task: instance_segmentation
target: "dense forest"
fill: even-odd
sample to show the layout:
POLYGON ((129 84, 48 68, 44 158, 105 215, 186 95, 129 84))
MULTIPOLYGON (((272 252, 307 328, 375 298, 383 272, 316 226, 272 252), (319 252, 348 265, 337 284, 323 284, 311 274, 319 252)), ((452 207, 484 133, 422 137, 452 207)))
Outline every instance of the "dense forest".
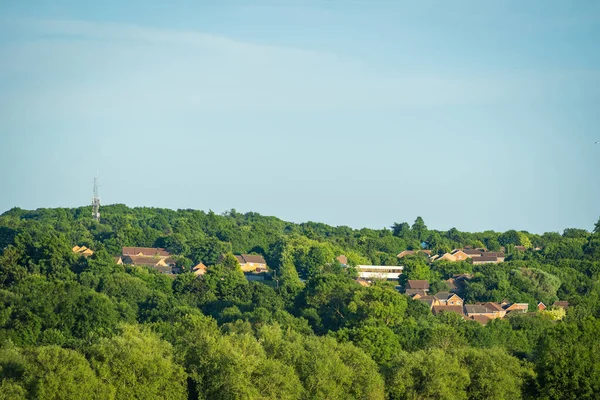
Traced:
POLYGON ((388 230, 354 229, 310 222, 297 224, 253 213, 242 214, 232 210, 222 215, 204 211, 104 206, 100 223, 91 219, 91 207, 68 209, 9 210, 0 216, 0 399, 542 399, 592 399, 600 397, 600 219, 593 230, 571 229, 539 235, 521 231, 466 233, 453 228, 447 231, 430 230, 421 217, 412 223, 393 223, 388 230), (424 304, 400 293, 392 283, 378 282, 366 287, 356 283, 355 264, 404 265, 403 279, 427 279, 433 291, 447 290, 445 280, 457 273, 473 274, 460 293, 466 302, 503 301, 552 304, 556 299, 570 302, 565 316, 533 312, 495 320, 484 326, 449 312, 434 316, 424 304), (176 256, 183 273, 170 277, 148 268, 117 264, 114 259, 124 246, 163 247, 176 256), (467 246, 507 251, 505 263, 474 265, 471 261, 430 263, 420 255, 397 258, 399 251, 425 247, 439 254, 467 246), (232 253, 261 254, 278 280, 259 282, 247 281, 232 253), (208 265, 207 273, 200 278, 189 271, 198 261, 208 265), (71 251, 75 245, 91 248, 95 255, 86 258, 71 251), (335 258, 345 254, 351 267, 343 267, 335 258))

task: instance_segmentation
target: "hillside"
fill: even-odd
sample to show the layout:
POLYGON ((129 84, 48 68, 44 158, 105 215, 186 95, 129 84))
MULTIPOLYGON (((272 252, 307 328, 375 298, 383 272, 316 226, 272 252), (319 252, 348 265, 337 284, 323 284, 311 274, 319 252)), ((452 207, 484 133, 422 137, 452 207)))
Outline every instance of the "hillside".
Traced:
POLYGON ((99 224, 91 218, 91 207, 68 209, 10 210, 0 216, 0 399, 38 398, 293 399, 368 399, 443 398, 449 399, 596 398, 600 388, 600 219, 593 232, 567 228, 561 233, 533 234, 521 231, 468 233, 430 230, 420 217, 413 223, 390 223, 390 229, 354 229, 311 222, 297 224, 253 213, 228 212, 223 215, 195 210, 176 210, 103 205, 99 224), (408 281, 425 282, 428 290, 424 297, 452 292, 467 304, 481 306, 488 303, 501 305, 528 304, 522 311, 483 321, 453 312, 438 312, 409 291, 408 281), (122 265, 123 247, 161 248, 173 268, 167 273, 131 262, 122 265), (405 267, 398 282, 356 280, 361 265, 405 267), (264 281, 250 281, 241 270, 239 254, 255 255, 269 266, 264 281), (467 253, 475 251, 501 255, 495 262, 481 263, 467 253), (204 263, 206 274, 194 274, 193 266, 204 263), (463 259, 451 258, 458 250, 469 256, 463 259), (83 246, 90 251, 85 254, 73 251, 83 246), (549 308, 538 311, 538 302, 549 308), (454 289, 449 286, 463 278, 454 289))

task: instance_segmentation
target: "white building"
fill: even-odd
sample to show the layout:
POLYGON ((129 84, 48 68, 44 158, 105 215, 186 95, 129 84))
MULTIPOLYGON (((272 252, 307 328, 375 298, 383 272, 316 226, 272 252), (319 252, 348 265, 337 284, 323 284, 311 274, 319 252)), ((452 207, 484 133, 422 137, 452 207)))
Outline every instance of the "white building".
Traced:
POLYGON ((403 268, 402 266, 388 266, 366 265, 357 265, 356 268, 358 272, 359 278, 367 280, 377 279, 390 280, 398 280, 400 275, 402 274, 403 268))

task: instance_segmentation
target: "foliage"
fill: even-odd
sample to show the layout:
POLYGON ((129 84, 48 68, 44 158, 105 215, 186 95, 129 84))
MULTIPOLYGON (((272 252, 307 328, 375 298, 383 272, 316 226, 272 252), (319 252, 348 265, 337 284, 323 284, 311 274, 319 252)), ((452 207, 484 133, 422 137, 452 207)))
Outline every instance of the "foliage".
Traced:
POLYGON ((448 399, 595 398, 600 391, 600 343, 600 219, 592 232, 572 228, 540 235, 520 231, 468 233, 454 228, 447 231, 430 230, 420 216, 412 223, 394 223, 390 229, 355 229, 312 222, 295 224, 253 213, 172 210, 105 205, 100 223, 90 220, 90 208, 24 210, 16 208, 0 215, 0 399, 55 398, 325 399, 442 398, 448 399), (356 264, 404 265, 400 284, 411 278, 430 281, 431 293, 449 290, 446 280, 456 274, 474 274, 459 287, 459 294, 468 302, 501 301, 528 302, 531 312, 491 321, 485 326, 449 312, 434 317, 427 306, 398 292, 392 283, 377 282, 366 288, 356 283, 356 264), (113 259, 124 246, 159 246, 172 251, 185 272, 172 278, 144 267, 117 265, 113 259), (468 245, 500 252, 502 245, 509 256, 504 263, 473 265, 470 261, 430 263, 423 253, 398 259, 397 254, 410 248, 445 252, 468 245), (273 275, 263 282, 248 282, 234 254, 257 253, 266 259, 273 275), (539 301, 551 306, 557 299, 569 301, 570 307, 534 312, 539 301), (191 264, 203 261, 209 268, 201 279, 188 271, 191 264), (96 252, 87 259, 70 251, 74 245, 85 245, 96 252), (340 265, 337 256, 346 255, 349 267, 340 265), (527 251, 515 251, 515 246, 525 246, 527 251))

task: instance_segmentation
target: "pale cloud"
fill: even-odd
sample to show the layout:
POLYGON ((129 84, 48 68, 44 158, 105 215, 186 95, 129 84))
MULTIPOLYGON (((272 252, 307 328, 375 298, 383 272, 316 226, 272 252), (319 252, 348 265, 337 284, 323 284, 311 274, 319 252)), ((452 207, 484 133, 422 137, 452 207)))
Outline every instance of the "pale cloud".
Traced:
POLYGON ((477 104, 506 100, 547 90, 538 76, 506 74, 460 77, 399 71, 392 76, 381 76, 368 68, 368 61, 343 58, 333 54, 289 47, 250 43, 201 32, 158 29, 122 24, 67 20, 24 20, 3 23, 28 38, 0 45, 4 61, 0 70, 25 82, 10 95, 2 97, 5 109, 14 116, 34 110, 51 115, 106 116, 110 117, 133 116, 151 113, 193 113, 199 111, 215 111, 372 109, 404 107, 423 107, 464 104, 477 104))

